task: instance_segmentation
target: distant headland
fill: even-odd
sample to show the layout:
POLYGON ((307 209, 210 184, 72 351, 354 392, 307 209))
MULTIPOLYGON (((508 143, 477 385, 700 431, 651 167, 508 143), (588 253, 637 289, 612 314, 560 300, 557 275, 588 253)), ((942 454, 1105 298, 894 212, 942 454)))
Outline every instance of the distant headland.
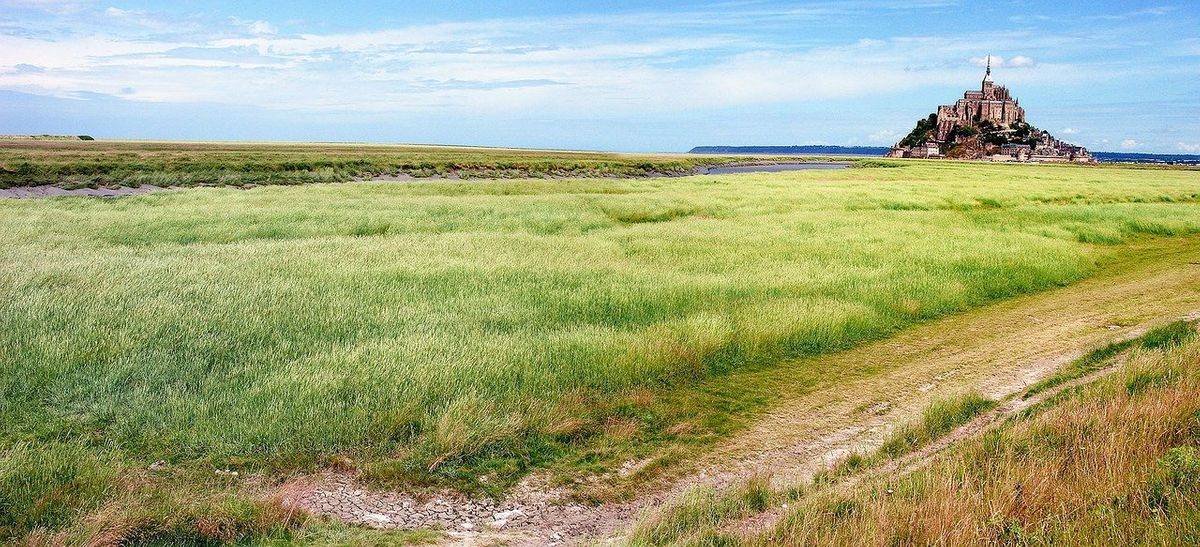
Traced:
POLYGON ((0 135, 0 140, 35 140, 58 141, 92 141, 96 139, 88 135, 60 135, 42 134, 40 135, 0 135))
POLYGON ((1105 163, 1140 163, 1182 165, 1200 165, 1200 154, 1166 154, 1123 152, 1093 152, 1093 156, 1100 162, 1105 163))

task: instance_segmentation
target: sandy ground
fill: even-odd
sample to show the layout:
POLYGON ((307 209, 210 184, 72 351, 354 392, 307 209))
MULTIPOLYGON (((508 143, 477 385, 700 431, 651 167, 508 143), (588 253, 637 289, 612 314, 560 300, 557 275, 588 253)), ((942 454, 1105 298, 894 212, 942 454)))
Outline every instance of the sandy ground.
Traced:
MULTIPOLYGON (((1131 256, 1092 279, 1065 288, 1014 299, 909 329, 891 338, 835 354, 788 362, 763 372, 780 385, 783 400, 750 427, 696 460, 693 472, 663 488, 655 488, 628 502, 586 507, 570 503, 567 491, 549 487, 536 475, 526 480, 505 500, 469 500, 452 493, 420 501, 406 493, 370 491, 346 475, 329 474, 303 478, 287 486, 290 504, 317 514, 379 528, 439 527, 449 531, 451 543, 532 545, 618 542, 638 517, 700 486, 722 487, 769 473, 777 486, 802 482, 849 452, 876 449, 895 427, 911 422, 934 400, 973 389, 997 400, 1009 398, 1091 348, 1138 335, 1150 327, 1200 311, 1200 239, 1185 240, 1159 240, 1131 248, 1131 256), (814 367, 827 372, 823 385, 791 386, 788 372, 814 367)), ((1020 410, 1010 400, 985 418, 1020 410)), ((926 451, 945 448, 937 443, 926 451)))

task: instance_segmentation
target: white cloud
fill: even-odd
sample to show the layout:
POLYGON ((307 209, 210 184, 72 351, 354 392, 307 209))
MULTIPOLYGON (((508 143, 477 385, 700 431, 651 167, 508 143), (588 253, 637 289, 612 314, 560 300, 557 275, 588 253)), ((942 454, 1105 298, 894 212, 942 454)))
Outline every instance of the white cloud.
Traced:
MULTIPOLYGON (((713 13, 697 12, 599 15, 541 19, 504 19, 408 26, 356 32, 280 34, 272 23, 231 18, 198 30, 180 34, 127 25, 49 39, 0 35, 0 89, 68 98, 87 92, 124 96, 132 101, 205 102, 274 108, 332 108, 363 111, 453 111, 467 114, 510 111, 631 113, 682 111, 698 108, 848 99, 927 88, 966 88, 978 81, 979 72, 961 62, 975 51, 1060 51, 1072 38, 1033 32, 968 33, 944 36, 904 36, 834 44, 793 46, 755 41, 752 34, 710 31, 697 35, 694 29, 715 19, 713 13), (17 71, 16 65, 42 66, 43 72, 17 71)), ((1007 60, 995 57, 996 66, 1022 66, 996 78, 1017 87, 1031 81, 1048 87, 1109 78, 1112 71, 1059 63, 1033 63, 1031 56, 1017 55, 1007 60)), ((839 4, 788 10, 740 10, 725 17, 739 24, 801 20, 844 15, 839 4)), ((109 18, 144 20, 153 14, 115 8, 104 10, 109 18)), ((894 136, 872 135, 876 142, 891 142, 894 136)), ((1091 48, 1088 39, 1076 46, 1091 48)))
POLYGON ((992 68, 1004 68, 1002 67, 1015 68, 1030 67, 1036 64, 1034 59, 1028 56, 1023 55, 1019 55, 1006 59, 1002 57, 994 55, 979 57, 971 57, 970 62, 979 67, 984 67, 988 65, 989 61, 992 68))
POLYGON ((270 34, 275 34, 276 31, 273 25, 265 21, 253 21, 248 27, 251 33, 259 35, 270 34))
POLYGON ((86 0, 0 0, 0 7, 4 7, 32 9, 40 10, 48 13, 63 14, 76 12, 84 8, 89 2, 86 0))
POLYGON ((1120 13, 1110 13, 1089 15, 1085 19, 1124 21, 1128 21, 1129 19, 1141 16, 1161 16, 1169 14, 1177 10, 1177 6, 1154 6, 1146 8, 1120 13))
POLYGON ((1079 130, 1075 128, 1068 127, 1061 129, 1060 133, 1064 135, 1074 135, 1079 133, 1079 130))
POLYGON ((232 17, 228 20, 234 25, 244 29, 251 34, 257 36, 270 36, 277 34, 277 29, 269 22, 261 20, 244 20, 236 17, 232 17))
POLYGON ((1181 151, 1187 153, 1196 154, 1200 154, 1200 143, 1193 143, 1177 142, 1177 148, 1181 151))
POLYGON ((1177 45, 1177 49, 1171 53, 1175 55, 1180 56, 1200 56, 1200 38, 1193 38, 1180 41, 1177 45))
POLYGON ((136 10, 128 10, 115 7, 109 7, 104 10, 104 15, 118 24, 122 24, 137 27, 141 27, 158 32, 172 30, 176 27, 173 22, 155 15, 148 12, 136 10))
POLYGON ((64 69, 87 70, 93 68, 102 60, 131 55, 162 53, 181 47, 182 44, 169 42, 124 40, 116 37, 96 34, 55 41, 7 35, 0 35, 0 67, 11 66, 23 63, 51 69, 64 69))
POLYGON ((1126 149, 1131 149, 1139 147, 1143 144, 1135 139, 1125 139, 1120 142, 1120 147, 1126 149))
POLYGON ((893 130, 884 129, 873 133, 868 136, 867 140, 872 143, 883 143, 890 144, 899 140, 900 134, 893 130))

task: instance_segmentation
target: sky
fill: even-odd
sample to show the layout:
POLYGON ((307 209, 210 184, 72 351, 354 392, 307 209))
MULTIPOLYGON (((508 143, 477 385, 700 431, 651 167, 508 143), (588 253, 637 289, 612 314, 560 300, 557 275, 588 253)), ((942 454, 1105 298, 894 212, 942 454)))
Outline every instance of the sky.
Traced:
POLYGON ((0 0, 0 134, 88 134, 99 138, 403 142, 636 151, 684 151, 696 145, 892 145, 921 118, 977 87, 990 56, 996 82, 1008 86, 1026 109, 1028 121, 1067 141, 1104 151, 1200 153, 1200 2, 905 0, 660 2, 447 0, 423 2, 311 1, 296 0, 188 1, 0 0))

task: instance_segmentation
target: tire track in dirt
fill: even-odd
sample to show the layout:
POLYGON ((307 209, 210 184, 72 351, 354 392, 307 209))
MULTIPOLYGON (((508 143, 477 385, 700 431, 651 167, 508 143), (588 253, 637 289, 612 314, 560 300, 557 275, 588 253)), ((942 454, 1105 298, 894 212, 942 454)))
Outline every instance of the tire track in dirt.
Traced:
MULTIPOLYGON (((823 493, 847 492, 864 483, 877 479, 902 476, 920 469, 932 463, 938 455, 963 442, 979 436, 997 428, 1022 412, 1067 391, 1093 382, 1118 370, 1127 361, 1129 349, 1117 356, 1105 367, 1027 398, 1021 397, 1023 390, 1008 394, 997 406, 918 449, 873 468, 867 469, 841 479, 833 486, 822 490, 823 493)), ((721 531, 748 538, 771 529, 787 514, 788 504, 782 504, 746 518, 722 524, 721 531)), ((1148 330, 1143 328, 1112 341, 1116 343, 1138 338, 1148 330)), ((1200 318, 1200 312, 1193 312, 1182 317, 1185 321, 1200 318)))

